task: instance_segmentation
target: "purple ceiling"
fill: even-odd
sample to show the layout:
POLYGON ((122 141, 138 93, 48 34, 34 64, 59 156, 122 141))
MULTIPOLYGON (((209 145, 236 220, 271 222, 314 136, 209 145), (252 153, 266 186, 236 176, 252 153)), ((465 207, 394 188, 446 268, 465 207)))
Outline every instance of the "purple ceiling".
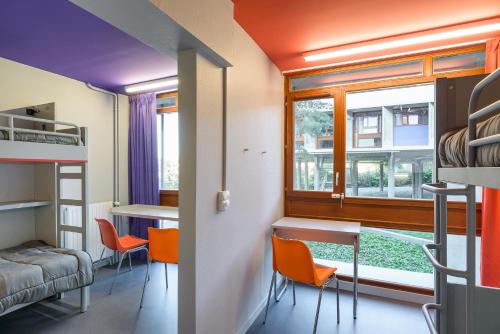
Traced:
POLYGON ((124 85, 176 75, 177 65, 174 59, 157 51, 79 7, 65 0, 9 0, 0 2, 0 56, 18 62, 52 72, 114 91, 122 91, 124 85))

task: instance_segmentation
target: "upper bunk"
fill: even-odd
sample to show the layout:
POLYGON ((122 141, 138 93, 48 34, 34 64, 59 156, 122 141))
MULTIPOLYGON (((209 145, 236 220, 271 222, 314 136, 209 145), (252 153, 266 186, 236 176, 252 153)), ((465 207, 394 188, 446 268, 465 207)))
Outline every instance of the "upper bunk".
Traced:
POLYGON ((437 177, 438 181, 474 185, 500 189, 500 68, 487 76, 475 76, 449 79, 449 78, 438 79, 436 86, 436 119, 436 151, 437 177))
POLYGON ((87 161, 88 157, 88 135, 86 127, 78 127, 76 124, 54 120, 54 103, 50 103, 43 105, 37 106, 5 111, 0 112, 0 162, 63 162, 82 163, 87 161))

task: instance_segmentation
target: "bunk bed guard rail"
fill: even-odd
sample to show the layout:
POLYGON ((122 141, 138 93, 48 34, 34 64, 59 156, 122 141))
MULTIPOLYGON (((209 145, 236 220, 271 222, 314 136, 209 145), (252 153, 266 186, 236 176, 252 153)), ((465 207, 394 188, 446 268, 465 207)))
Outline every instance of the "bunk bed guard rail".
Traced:
POLYGON ((449 275, 466 279, 466 334, 473 334, 474 323, 473 312, 475 308, 474 301, 475 271, 475 231, 476 227, 475 220, 475 188, 472 184, 461 188, 448 188, 446 183, 435 183, 422 185, 423 190, 427 191, 435 195, 435 208, 434 217, 435 223, 434 230, 434 243, 430 243, 423 246, 423 251, 435 269, 435 303, 425 304, 422 308, 423 313, 431 334, 447 334, 447 276, 449 275), (458 195, 466 197, 467 255, 466 271, 447 267, 447 195, 458 195), (436 321, 433 320, 429 310, 436 310, 436 321), (431 250, 436 251, 433 255, 431 250))
POLYGON ((468 127, 469 137, 467 163, 468 167, 475 167, 476 155, 476 151, 477 147, 498 143, 500 143, 500 134, 497 134, 477 139, 477 122, 481 119, 500 111, 500 99, 491 104, 481 109, 476 111, 480 96, 483 90, 492 83, 500 78, 500 68, 499 68, 479 82, 475 87, 472 92, 469 104, 469 112, 468 127))
POLYGON ((82 146, 81 129, 76 124, 65 122, 45 119, 30 117, 8 114, 4 114, 0 113, 0 117, 7 119, 8 126, 0 126, 0 130, 4 130, 9 132, 9 141, 15 141, 15 132, 22 133, 27 133, 47 135, 47 134, 59 136, 64 137, 68 137, 77 139, 78 146, 82 146), (16 128, 14 121, 17 120, 23 120, 46 124, 59 125, 74 128, 76 133, 75 134, 59 132, 56 130, 52 131, 42 130, 37 130, 22 128, 16 128))

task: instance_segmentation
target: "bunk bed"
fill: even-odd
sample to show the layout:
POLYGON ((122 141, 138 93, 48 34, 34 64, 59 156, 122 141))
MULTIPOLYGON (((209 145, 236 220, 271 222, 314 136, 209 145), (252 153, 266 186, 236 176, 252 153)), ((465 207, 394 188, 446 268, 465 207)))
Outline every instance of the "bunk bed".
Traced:
MULTIPOLYGON (((34 199, 28 199, 0 202, 0 223, 8 223, 2 214, 20 213, 24 210, 33 210, 36 240, 27 240, 19 245, 0 250, 0 316, 4 315, 20 308, 53 296, 60 296, 65 292, 77 289, 81 291, 80 311, 85 313, 89 304, 89 287, 93 282, 92 260, 87 251, 87 226, 88 204, 87 166, 88 146, 87 130, 70 123, 22 115, 17 111, 21 110, 0 112, 0 164, 20 163, 33 165, 34 199), (66 206, 79 207, 81 213, 80 222, 68 223, 61 212, 66 206), (79 198, 65 196, 64 183, 69 180, 78 183, 79 198), (66 239, 78 235, 80 249, 65 248, 66 239)), ((28 115, 31 108, 25 108, 28 115)))
POLYGON ((438 79, 436 83, 436 102, 437 120, 436 125, 437 155, 436 159, 437 171, 437 183, 423 185, 423 189, 434 194, 434 218, 435 222, 434 242, 423 246, 423 250, 435 269, 435 302, 423 306, 423 313, 431 333, 476 334, 497 333, 500 327, 500 318, 497 313, 500 302, 500 289, 485 287, 476 285, 476 186, 500 189, 500 125, 498 113, 500 106, 499 96, 500 88, 500 69, 483 78, 475 77, 448 79, 438 79), (447 266, 447 199, 450 195, 454 196, 458 195, 466 197, 466 260, 465 271, 447 266), (465 284, 449 282, 448 276, 458 277, 465 280, 465 284), (459 188, 450 186, 450 183, 463 185, 459 188), (470 97, 468 104, 464 101, 470 97), (435 316, 431 315, 433 309, 435 316))

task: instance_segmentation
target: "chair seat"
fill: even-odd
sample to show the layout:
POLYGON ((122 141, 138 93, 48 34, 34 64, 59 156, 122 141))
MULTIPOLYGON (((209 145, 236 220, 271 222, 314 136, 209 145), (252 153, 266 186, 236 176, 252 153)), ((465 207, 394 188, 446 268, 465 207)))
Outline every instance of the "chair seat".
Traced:
POLYGON ((328 267, 320 264, 314 263, 314 270, 315 270, 318 281, 314 282, 316 286, 320 286, 323 285, 326 280, 334 274, 337 270, 337 268, 328 267))
POLYGON ((148 244, 148 240, 143 239, 133 236, 129 235, 125 235, 118 238, 121 247, 120 251, 125 251, 140 247, 145 245, 148 244))

